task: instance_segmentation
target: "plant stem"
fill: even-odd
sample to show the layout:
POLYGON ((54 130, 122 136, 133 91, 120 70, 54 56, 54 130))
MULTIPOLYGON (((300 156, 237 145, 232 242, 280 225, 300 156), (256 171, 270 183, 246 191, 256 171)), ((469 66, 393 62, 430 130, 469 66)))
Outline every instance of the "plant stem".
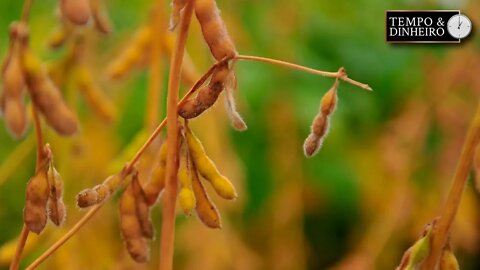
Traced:
POLYGON ((180 23, 179 34, 174 52, 171 60, 168 87, 167 106, 167 139, 166 137, 168 159, 166 163, 165 184, 165 195, 163 203, 163 210, 162 227, 161 227, 159 267, 160 270, 169 270, 173 269, 174 242, 175 226, 175 210, 177 194, 177 177, 176 177, 178 166, 178 115, 177 110, 178 96, 180 84, 182 63, 184 57, 187 38, 195 0, 189 0, 185 6, 180 23))
POLYGON ((33 0, 25 0, 24 3, 22 10, 21 17, 21 21, 27 21, 29 16, 29 15, 33 0))
MULTIPOLYGON (((307 72, 327 77, 331 77, 335 78, 339 77, 339 72, 328 72, 314 69, 310 68, 300 65, 280 60, 263 57, 247 55, 238 55, 233 59, 242 60, 248 60, 268 63, 276 65, 288 67, 289 68, 307 72)), ((351 84, 359 87, 366 90, 372 91, 372 88, 370 86, 351 79, 346 75, 340 77, 340 79, 351 84)))
POLYGON ((428 257, 423 265, 423 269, 427 270, 437 269, 440 258, 443 250, 447 244, 450 234, 452 225, 459 207, 463 193, 472 165, 475 148, 478 144, 480 140, 480 104, 474 118, 474 119, 469 128, 462 150, 453 179, 452 185, 445 204, 444 210, 440 217, 438 222, 434 229, 432 237, 432 246, 428 257))
POLYGON ((23 224, 22 231, 21 231, 17 246, 14 257, 9 269, 12 270, 17 270, 19 266, 20 260, 27 240, 29 235, 29 231, 25 224, 23 224))
MULTIPOLYGON (((157 34, 153 36, 150 46, 151 53, 149 70, 150 74, 149 79, 148 93, 147 104, 147 109, 145 121, 145 127, 149 130, 153 130, 158 122, 160 105, 159 103, 160 99, 160 92, 162 77, 161 52, 161 36, 157 34)), ((151 27, 157 31, 166 31, 166 27, 163 22, 163 17, 161 13, 163 6, 159 2, 154 11, 155 15, 151 22, 151 27)))
POLYGON ((41 124, 37 109, 36 110, 35 104, 31 103, 32 109, 32 116, 34 124, 34 128, 36 137, 37 151, 36 168, 35 172, 37 172, 39 169, 43 161, 45 155, 44 148, 44 141, 43 137, 41 124))
MULTIPOLYGON (((31 107, 34 125, 34 129, 36 136, 37 151, 37 155, 35 173, 37 173, 40 168, 41 164, 43 164, 44 156, 44 142, 40 120, 35 105, 32 103, 31 107)), ((22 229, 17 245, 16 250, 9 269, 12 270, 17 270, 20 262, 25 245, 29 235, 29 230, 24 223, 22 229)))

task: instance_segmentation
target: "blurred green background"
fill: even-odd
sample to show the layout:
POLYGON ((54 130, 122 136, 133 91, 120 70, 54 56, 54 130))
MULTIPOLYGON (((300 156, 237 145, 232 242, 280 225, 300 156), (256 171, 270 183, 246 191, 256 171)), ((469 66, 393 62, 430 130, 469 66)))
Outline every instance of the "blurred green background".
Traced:
MULTIPOLYGON (((480 3, 476 1, 383 1, 378 0, 338 1, 309 0, 287 1, 219 0, 218 4, 230 33, 240 53, 280 59, 327 71, 335 71, 343 65, 351 78, 370 85, 375 92, 369 92, 345 83, 340 83, 338 107, 331 121, 330 132, 317 156, 306 160, 301 149, 322 96, 330 87, 334 80, 262 63, 239 61, 236 66, 238 106, 250 129, 239 134, 230 128, 221 103, 192 124, 218 168, 233 180, 241 196, 236 202, 224 202, 214 198, 222 215, 223 230, 205 229, 197 219, 178 215, 175 266, 181 269, 395 269, 403 253, 421 233, 423 226, 440 213, 468 125, 476 106, 480 92, 480 3), (397 45, 384 43, 384 22, 386 9, 459 9, 471 18, 475 27, 473 36, 459 45, 397 45)), ((96 79, 117 108, 118 117, 112 124, 106 124, 96 118, 78 95, 72 100, 82 122, 82 131, 73 138, 60 138, 49 130, 46 138, 52 145, 57 166, 65 181, 65 201, 69 212, 66 223, 60 230, 49 224, 43 236, 33 238, 22 263, 23 268, 47 248, 85 212, 75 207, 74 196, 81 190, 101 182, 108 174, 114 160, 125 162, 129 159, 121 154, 143 127, 147 97, 148 71, 141 67, 124 79, 112 82, 103 76, 107 65, 115 58, 140 26, 146 23, 153 1, 110 0, 105 3, 116 30, 109 37, 90 32, 91 44, 88 63, 96 79)), ((116 196, 92 221, 43 265, 40 269, 156 269, 158 237, 152 244, 152 263, 138 267, 126 256, 119 232, 116 196)), ((34 171, 35 153, 31 127, 24 140, 13 141, 0 120, 0 269, 7 269, 13 241, 21 231, 25 184, 34 171)), ((472 173, 452 236, 452 245, 462 269, 480 269, 479 237, 479 198, 472 173)), ((52 50, 47 47, 46 41, 57 25, 56 0, 34 1, 30 19, 31 47, 47 62, 54 62, 64 56, 68 49, 52 50)), ((212 64, 208 49, 203 41, 198 23, 194 21, 187 49, 200 75, 212 64)), ((0 53, 5 56, 8 46, 8 25, 19 18, 23 1, 0 1, 0 53)), ((155 228, 160 228, 161 213, 158 206, 154 211, 155 228)), ((163 79, 168 75, 168 59, 164 59, 163 79)), ((164 21, 168 21, 169 6, 165 0, 164 21)))

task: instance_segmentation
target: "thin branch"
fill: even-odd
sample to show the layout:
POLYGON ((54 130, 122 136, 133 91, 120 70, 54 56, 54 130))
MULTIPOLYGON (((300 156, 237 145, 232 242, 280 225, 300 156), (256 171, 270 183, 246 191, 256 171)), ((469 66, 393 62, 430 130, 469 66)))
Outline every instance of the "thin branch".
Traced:
POLYGON ((177 43, 171 60, 168 86, 167 109, 167 152, 168 156, 166 164, 165 181, 165 192, 163 204, 163 213, 160 242, 160 257, 159 270, 172 270, 173 266, 175 223, 175 210, 177 194, 177 183, 178 149, 178 118, 177 107, 180 84, 182 64, 185 52, 186 43, 195 0, 191 0, 187 2, 182 15, 177 43))
POLYGON ((68 240, 97 212, 104 204, 99 204, 90 209, 69 231, 58 240, 48 249, 33 262, 25 270, 31 270, 35 269, 52 254, 68 240))
POLYGON ((13 260, 10 266, 9 270, 17 270, 19 266, 20 260, 27 240, 29 235, 29 229, 27 228, 25 224, 24 224, 22 228, 15 253, 13 260))
POLYGON ((44 158, 45 153, 44 150, 44 141, 42 131, 41 123, 36 106, 32 102, 31 107, 32 115, 34 126, 35 133, 36 137, 37 152, 36 167, 36 172, 38 171, 44 158))
POLYGON ((33 0, 25 0, 24 3, 22 10, 21 17, 21 21, 27 21, 29 16, 33 0))
MULTIPOLYGON (((339 72, 328 72, 314 69, 310 68, 300 65, 284 61, 264 57, 245 55, 238 55, 233 59, 242 60, 248 60, 268 63, 276 65, 288 67, 289 68, 307 72, 322 76, 336 78, 339 76, 339 72)), ((344 81, 361 88, 367 90, 372 91, 372 88, 370 86, 351 79, 346 75, 339 77, 344 81)))
POLYGON ((423 266, 423 270, 428 270, 437 269, 442 252, 446 245, 450 235, 452 225, 459 207, 463 193, 472 165, 475 148, 478 144, 480 140, 480 104, 479 106, 474 119, 469 128, 456 169, 451 188, 446 201, 444 209, 436 226, 432 236, 432 245, 429 256, 427 258, 423 266))

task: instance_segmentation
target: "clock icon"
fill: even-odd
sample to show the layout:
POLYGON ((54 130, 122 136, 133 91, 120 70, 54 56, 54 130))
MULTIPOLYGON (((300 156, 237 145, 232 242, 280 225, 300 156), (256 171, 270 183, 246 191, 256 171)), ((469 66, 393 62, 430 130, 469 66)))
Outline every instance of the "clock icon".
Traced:
POLYGON ((448 31, 451 36, 455 38, 462 39, 466 37, 470 34, 472 28, 472 24, 470 20, 467 16, 460 14, 458 14, 453 16, 449 19, 447 23, 448 31))

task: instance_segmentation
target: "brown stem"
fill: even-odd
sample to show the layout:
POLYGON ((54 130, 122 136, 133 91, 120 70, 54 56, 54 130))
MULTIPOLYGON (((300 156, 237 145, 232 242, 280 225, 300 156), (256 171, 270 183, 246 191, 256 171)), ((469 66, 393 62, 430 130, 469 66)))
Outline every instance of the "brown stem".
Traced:
POLYGON ((44 146, 44 141, 42 131, 41 122, 35 104, 32 103, 32 115, 34 126, 35 133, 36 137, 37 151, 36 168, 36 172, 38 171, 43 161, 45 155, 44 146))
MULTIPOLYGON (((159 105, 160 97, 160 92, 162 77, 161 54, 161 47, 162 43, 161 36, 157 34, 153 36, 150 47, 151 52, 150 63, 150 73, 148 91, 147 105, 147 109, 145 121, 145 125, 148 130, 153 130, 158 122, 160 103, 159 105)), ((156 29, 158 31, 166 31, 166 27, 163 22, 163 16, 161 16, 161 11, 163 7, 160 3, 155 8, 155 15, 151 22, 153 29, 156 29)))
MULTIPOLYGON (((32 107, 31 107, 34 125, 34 129, 36 136, 37 151, 37 155, 35 173, 37 173, 43 163, 45 154, 44 149, 44 142, 40 120, 35 106, 32 102, 32 107)), ((23 226, 16 249, 15 254, 13 258, 9 270, 17 270, 20 262, 25 245, 29 235, 29 230, 24 223, 23 226)))
POLYGON ((178 115, 177 110, 178 96, 180 84, 182 63, 184 57, 187 38, 195 0, 190 0, 187 3, 182 15, 180 25, 179 34, 174 52, 171 60, 168 86, 167 109, 167 152, 168 156, 166 164, 165 183, 165 195, 163 203, 163 212, 160 242, 159 270, 173 270, 174 243, 175 225, 175 211, 177 192, 177 183, 178 149, 178 115))
POLYGON ((15 253, 13 260, 10 266, 9 270, 17 270, 19 266, 20 260, 27 240, 29 235, 29 231, 25 224, 24 224, 22 228, 15 253))
POLYGON ((33 0, 25 0, 24 3, 22 10, 21 17, 21 21, 27 21, 28 19, 32 4, 33 0))
POLYGON ((463 193, 472 165, 475 148, 480 140, 480 105, 474 119, 469 128, 456 169, 451 188, 446 201, 444 209, 436 226, 435 227, 432 237, 432 246, 429 254, 423 266, 423 270, 427 270, 437 269, 439 261, 443 250, 447 244, 448 239, 450 235, 452 225, 459 207, 463 193))
MULTIPOLYGON (((268 63, 286 67, 315 74, 322 76, 335 78, 339 77, 340 72, 328 72, 314 69, 310 68, 300 65, 280 60, 263 57, 247 55, 237 55, 234 59, 241 60, 248 60, 268 63)), ((359 87, 366 90, 372 91, 372 88, 370 86, 351 79, 346 75, 341 76, 340 79, 351 84, 359 87)))

